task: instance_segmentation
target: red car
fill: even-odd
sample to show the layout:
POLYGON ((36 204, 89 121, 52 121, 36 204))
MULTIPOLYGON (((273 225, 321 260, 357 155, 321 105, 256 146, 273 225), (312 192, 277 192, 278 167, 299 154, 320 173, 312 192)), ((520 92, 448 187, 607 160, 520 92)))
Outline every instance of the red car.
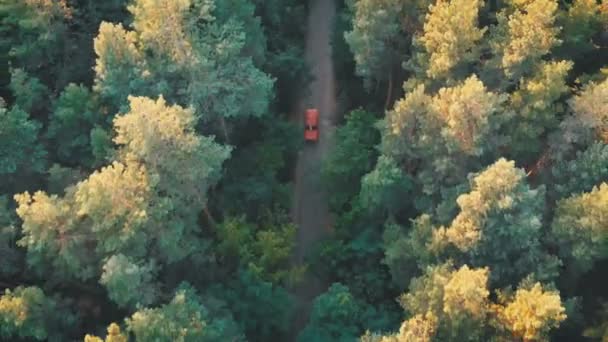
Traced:
POLYGON ((306 141, 310 141, 317 142, 319 137, 318 122, 319 118, 319 114, 317 109, 307 109, 305 115, 305 129, 304 136, 306 141))

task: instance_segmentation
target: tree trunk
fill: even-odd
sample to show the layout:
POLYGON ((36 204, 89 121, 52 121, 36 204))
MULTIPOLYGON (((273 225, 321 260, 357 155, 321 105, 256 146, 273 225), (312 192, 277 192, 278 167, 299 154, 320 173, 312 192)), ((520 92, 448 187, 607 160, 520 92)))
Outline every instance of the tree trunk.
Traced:
POLYGON ((220 120, 221 125, 223 132, 225 143, 228 144, 230 143, 226 122, 224 117, 221 117, 220 120))
POLYGON ((389 71, 387 95, 386 98, 384 108, 388 110, 390 108, 388 108, 390 104, 392 96, 393 84, 393 75, 392 71, 389 71))
POLYGON ((211 213, 208 207, 207 203, 205 203, 203 210, 205 214, 206 218, 209 223, 209 224, 213 230, 216 230, 216 226, 217 226, 216 222, 211 213))

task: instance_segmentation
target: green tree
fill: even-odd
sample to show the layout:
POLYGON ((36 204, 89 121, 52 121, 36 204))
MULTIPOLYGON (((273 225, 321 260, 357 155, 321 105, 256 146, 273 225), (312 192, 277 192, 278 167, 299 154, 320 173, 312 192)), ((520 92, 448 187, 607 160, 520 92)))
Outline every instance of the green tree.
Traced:
POLYGON ((65 310, 55 298, 48 297, 39 287, 18 287, 13 290, 6 289, 0 299, 0 337, 8 339, 19 338, 29 338, 35 340, 60 341, 66 338, 66 333, 71 325, 75 323, 75 316, 70 312, 65 310))
POLYGON ((8 278, 13 277, 21 271, 22 263, 22 255, 15 244, 18 237, 17 222, 14 211, 9 206, 9 202, 7 196, 0 196, 0 278, 8 278))
POLYGON ((156 267, 152 262, 145 264, 137 264, 122 254, 110 256, 103 266, 103 272, 100 278, 100 283, 106 287, 110 299, 122 307, 135 307, 138 305, 145 306, 153 304, 159 292, 158 285, 154 283, 156 267))
POLYGON ((361 334, 365 307, 353 297, 348 288, 343 285, 335 282, 326 292, 315 299, 312 310, 309 323, 300 334, 297 340, 303 342, 310 341, 351 341, 361 334))
POLYGON ((29 264, 40 270, 48 269, 47 263, 52 264, 60 277, 74 276, 84 280, 100 274, 103 259, 118 253, 137 259, 149 255, 163 262, 172 262, 183 259, 202 247, 198 223, 199 215, 206 203, 206 192, 219 178, 223 161, 228 157, 230 150, 214 142, 212 138, 203 137, 194 133, 195 117, 193 111, 176 106, 167 106, 162 98, 156 101, 144 98, 131 98, 131 109, 129 113, 115 118, 116 142, 120 147, 118 154, 120 160, 94 173, 87 179, 67 189, 65 196, 49 195, 39 191, 32 195, 26 193, 14 196, 19 204, 17 212, 23 222, 22 228, 24 236, 19 243, 27 249, 29 264))
POLYGON ((602 29, 603 23, 601 4, 596 1, 590 0, 577 0, 570 3, 567 13, 558 18, 558 22, 563 28, 561 34, 562 45, 557 49, 556 54, 568 56, 568 58, 577 59, 597 50, 598 48, 594 42, 594 36, 598 34, 602 29))
POLYGON ((238 329, 235 322, 228 316, 216 316, 203 304, 202 300, 191 286, 186 284, 179 287, 172 300, 168 303, 158 308, 147 308, 139 310, 126 320, 127 330, 134 335, 136 341, 176 341, 180 342, 191 341, 245 341, 238 329))
POLYGON ((55 158, 59 160, 63 165, 74 165, 75 161, 79 164, 86 166, 92 166, 94 159, 91 151, 90 132, 96 123, 100 122, 101 117, 96 110, 96 104, 89 90, 81 85, 69 84, 60 95, 55 104, 46 135, 54 147, 55 153, 55 158))
POLYGON ((596 142, 583 151, 577 151, 575 159, 564 161, 559 161, 552 167, 553 183, 556 192, 555 196, 559 199, 568 197, 573 195, 591 191, 594 187, 603 182, 608 180, 608 146, 602 142, 596 142))
POLYGON ((604 183, 595 187, 589 192, 575 195, 558 201, 552 226, 552 231, 560 248, 560 253, 564 259, 575 263, 576 269, 584 272, 591 269, 594 261, 608 256, 608 236, 607 225, 603 213, 608 205, 608 184, 604 183))
POLYGON ((49 90, 46 86, 42 84, 38 78, 32 76, 22 69, 11 69, 11 80, 9 86, 15 101, 14 105, 29 113, 39 116, 46 111, 49 104, 48 98, 49 96, 49 90))
POLYGON ((94 47, 96 55, 95 74, 95 84, 93 88, 110 107, 107 111, 114 111, 120 109, 124 109, 127 104, 127 96, 131 94, 145 95, 144 90, 149 73, 143 64, 142 52, 137 48, 138 37, 135 32, 126 31, 121 24, 114 24, 102 22, 99 28, 99 32, 94 41, 94 47))
POLYGON ((10 110, 4 107, 0 103, 0 173, 6 177, 8 176, 8 185, 11 185, 11 178, 15 177, 24 172, 29 174, 44 171, 46 152, 38 140, 38 136, 41 126, 38 122, 29 118, 29 115, 18 107, 14 107, 10 110))
POLYGON ((227 305, 249 340, 256 341, 265 341, 286 338, 291 328, 295 304, 294 298, 286 289, 266 281, 249 271, 240 269, 234 279, 228 281, 224 284, 212 286, 212 293, 226 301, 227 305))
POLYGON ((427 95, 425 85, 418 86, 395 105, 394 109, 387 113, 385 126, 383 130, 382 155, 379 159, 379 163, 389 156, 396 162, 397 167, 414 180, 415 188, 420 195, 415 199, 419 210, 431 210, 441 202, 442 193, 465 182, 468 172, 478 171, 480 159, 492 158, 504 142, 504 138, 499 132, 510 113, 503 111, 504 96, 488 91, 481 81, 474 75, 452 87, 441 88, 435 96, 427 95))
POLYGON ((72 17, 73 10, 66 1, 62 0, 53 1, 35 0, 22 1, 18 0, 5 0, 0 5, 0 30, 2 38, 0 42, 0 59, 9 62, 15 68, 22 68, 41 80, 43 84, 52 89, 60 89, 69 76, 63 69, 62 59, 65 58, 68 24, 72 17))
POLYGON ((491 166, 471 178, 471 191, 458 197, 460 211, 449 227, 441 227, 433 232, 431 249, 443 253, 450 244, 466 255, 465 259, 475 267, 488 266, 492 271, 493 284, 502 285, 515 283, 532 272, 540 279, 550 279, 557 275, 558 258, 546 253, 541 243, 542 211, 544 203, 544 188, 531 189, 526 181, 524 171, 515 167, 514 163, 501 158, 491 166))
POLYGON ((217 249, 228 265, 243 267, 257 277, 275 284, 294 285, 302 275, 304 269, 292 266, 290 260, 295 247, 295 241, 296 227, 279 216, 278 222, 263 222, 258 226, 246 222, 244 217, 229 218, 219 225, 216 230, 218 243, 217 249))
MULTIPOLYGON (((128 7, 134 17, 133 24, 135 31, 127 32, 121 26, 103 23, 96 41, 97 62, 96 67, 96 88, 118 108, 123 108, 128 95, 149 96, 163 95, 168 99, 183 106, 193 106, 205 120, 220 121, 223 137, 228 140, 228 128, 225 120, 261 116, 266 113, 271 96, 273 80, 254 66, 251 56, 244 56, 247 36, 242 23, 247 12, 237 14, 241 20, 233 20, 229 13, 230 4, 218 6, 212 1, 162 1, 138 0, 128 7)), ((251 19, 248 26, 256 26, 255 19, 251 19)))
POLYGON ((376 152, 375 147, 379 142, 379 133, 375 128, 375 119, 372 114, 361 110, 356 110, 348 114, 345 125, 337 129, 335 138, 336 144, 323 166, 323 176, 327 191, 331 195, 330 204, 333 210, 338 212, 344 209, 359 192, 360 178, 371 170, 375 162, 376 152))
POLYGON ((422 26, 421 14, 425 12, 430 2, 425 0, 400 1, 396 0, 352 0, 347 2, 350 10, 353 14, 352 25, 352 31, 345 32, 345 38, 354 56, 357 74, 363 77, 368 83, 372 81, 389 81, 389 89, 393 88, 391 82, 400 82, 399 78, 393 81, 394 76, 409 53, 408 41, 412 38, 414 32, 422 26))

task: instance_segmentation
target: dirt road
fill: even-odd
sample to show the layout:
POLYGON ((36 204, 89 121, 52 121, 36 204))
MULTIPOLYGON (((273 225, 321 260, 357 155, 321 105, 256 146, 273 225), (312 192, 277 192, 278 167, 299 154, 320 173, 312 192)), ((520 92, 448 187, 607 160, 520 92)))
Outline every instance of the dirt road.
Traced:
MULTIPOLYGON (((312 70, 314 79, 310 87, 310 93, 305 95, 297 107, 297 112, 301 121, 303 113, 306 108, 318 108, 320 115, 320 135, 319 142, 312 144, 307 144, 300 153, 296 166, 294 203, 293 210, 294 219, 298 226, 296 257, 296 262, 302 263, 316 242, 326 234, 329 221, 329 215, 326 194, 322 187, 320 180, 321 163, 332 145, 332 139, 335 128, 336 116, 335 82, 331 54, 330 38, 333 30, 333 20, 335 12, 335 5, 333 0, 310 0, 310 9, 308 21, 306 44, 306 59, 312 70)), ((326 284, 315 276, 313 272, 309 272, 302 285, 295 291, 301 306, 297 313, 294 328, 294 333, 299 332, 306 324, 313 299, 325 290, 326 284)))

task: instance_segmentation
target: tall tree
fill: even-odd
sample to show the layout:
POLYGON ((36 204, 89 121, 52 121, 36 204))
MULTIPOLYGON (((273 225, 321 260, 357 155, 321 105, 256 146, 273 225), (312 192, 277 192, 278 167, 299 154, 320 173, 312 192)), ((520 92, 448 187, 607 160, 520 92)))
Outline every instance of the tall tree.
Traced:
POLYGON ((560 248, 560 253, 566 261, 575 262, 575 269, 584 272, 591 269, 594 261, 605 258, 608 254, 608 224, 603 213, 608 205, 608 184, 603 183, 588 192, 572 196, 558 201, 554 220, 552 226, 552 230, 560 248))
POLYGON ((448 227, 441 227, 433 232, 433 248, 443 252, 450 244, 466 255, 465 259, 476 267, 489 266, 492 271, 492 282, 500 286, 516 283, 530 273, 534 273, 538 279, 551 279, 557 275, 558 258, 546 253, 541 243, 542 211, 544 203, 544 188, 531 189, 526 182, 524 170, 515 168, 514 163, 501 158, 482 172, 471 178, 471 191, 458 197, 460 212, 448 227))

